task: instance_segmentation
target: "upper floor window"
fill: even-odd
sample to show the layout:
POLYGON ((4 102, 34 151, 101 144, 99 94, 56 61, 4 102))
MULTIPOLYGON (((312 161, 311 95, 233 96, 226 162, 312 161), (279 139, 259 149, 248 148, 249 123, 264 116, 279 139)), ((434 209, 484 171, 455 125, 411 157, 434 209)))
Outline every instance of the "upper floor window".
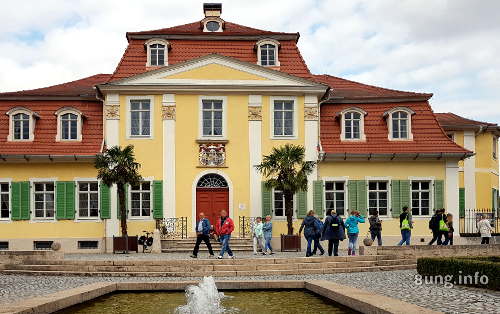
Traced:
POLYGON ((257 45, 258 60, 258 64, 264 66, 279 66, 278 54, 279 42, 271 39, 266 39, 258 42, 257 45))
POLYGON ((277 99, 272 101, 272 123, 273 137, 290 137, 295 135, 295 110, 296 112, 295 104, 295 100, 283 99, 277 99))
POLYGON ((367 113, 363 110, 359 108, 350 108, 340 111, 342 128, 341 133, 341 140, 365 140, 366 138, 364 131, 364 117, 367 113))
POLYGON ((146 181, 139 184, 135 186, 131 186, 130 197, 131 195, 131 211, 130 215, 133 217, 140 218, 151 217, 151 186, 150 182, 146 181))
POLYGON ((0 182, 0 219, 9 219, 10 213, 10 202, 9 183, 7 182, 0 182))
POLYGON ((151 99, 139 99, 129 99, 130 109, 130 136, 135 137, 151 137, 151 121, 152 123, 151 114, 151 99))
POLYGON ((201 133, 200 131, 202 137, 225 137, 225 97, 203 97, 201 100, 201 109, 200 107, 201 115, 201 133))
POLYGON ((497 159, 498 149, 498 144, 499 138, 495 136, 493 136, 493 142, 492 151, 492 155, 493 159, 497 159))
POLYGON ((6 112, 8 113, 5 114, 9 115, 9 130, 8 141, 32 141, 34 138, 34 130, 35 118, 40 117, 36 113, 28 109, 21 107, 16 107, 6 112))
POLYGON ((162 39, 151 39, 146 42, 147 52, 147 66, 164 66, 168 64, 167 59, 168 61, 167 55, 169 43, 162 39))
POLYGON ((389 140, 412 140, 413 138, 411 127, 411 117, 414 113, 411 109, 402 107, 398 107, 390 110, 384 113, 384 117, 387 117, 388 123, 389 134, 388 136, 389 140))
POLYGON ((58 122, 56 140, 59 141, 68 141, 75 140, 73 141, 81 140, 82 137, 81 130, 82 125, 81 120, 83 116, 79 110, 72 108, 68 107, 64 107, 56 111, 57 118, 58 122))

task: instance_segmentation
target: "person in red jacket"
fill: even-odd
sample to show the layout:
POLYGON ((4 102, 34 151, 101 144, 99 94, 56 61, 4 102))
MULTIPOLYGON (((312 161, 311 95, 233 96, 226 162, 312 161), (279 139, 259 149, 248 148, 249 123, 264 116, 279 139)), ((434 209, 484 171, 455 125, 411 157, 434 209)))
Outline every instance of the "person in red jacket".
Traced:
POLYGON ((226 250, 230 258, 235 258, 229 244, 230 238, 232 233, 234 229, 234 223, 231 218, 227 217, 227 211, 223 210, 220 213, 221 217, 218 220, 216 224, 216 233, 219 237, 219 241, 221 242, 222 246, 218 259, 222 259, 224 254, 226 250))

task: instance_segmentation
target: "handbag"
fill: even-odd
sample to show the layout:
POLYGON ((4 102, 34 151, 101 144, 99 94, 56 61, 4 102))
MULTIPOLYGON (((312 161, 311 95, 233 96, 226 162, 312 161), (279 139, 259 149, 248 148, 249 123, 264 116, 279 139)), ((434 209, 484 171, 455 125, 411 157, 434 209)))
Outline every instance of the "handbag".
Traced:
POLYGON ((370 232, 367 232, 366 236, 363 241, 363 244, 366 246, 371 246, 373 243, 373 241, 370 236, 370 232))

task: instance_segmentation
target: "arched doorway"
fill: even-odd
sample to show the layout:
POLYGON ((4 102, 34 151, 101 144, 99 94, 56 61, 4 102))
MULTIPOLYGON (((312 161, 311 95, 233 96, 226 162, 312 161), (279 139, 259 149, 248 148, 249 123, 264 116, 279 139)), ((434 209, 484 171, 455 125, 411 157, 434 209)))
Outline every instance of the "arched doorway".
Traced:
POLYGON ((214 173, 207 174, 200 178, 197 183, 196 194, 196 219, 198 219, 199 213, 203 212, 213 226, 216 223, 221 210, 225 210, 229 213, 229 189, 228 184, 224 177, 214 173))

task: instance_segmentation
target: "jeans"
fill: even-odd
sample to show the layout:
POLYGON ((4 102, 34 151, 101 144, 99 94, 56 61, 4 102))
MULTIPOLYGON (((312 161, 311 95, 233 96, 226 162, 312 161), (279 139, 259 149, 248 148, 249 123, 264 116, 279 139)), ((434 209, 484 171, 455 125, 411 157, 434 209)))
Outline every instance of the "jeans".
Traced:
POLYGON ((406 230, 401 230, 402 239, 398 244, 398 246, 402 246, 405 242, 407 244, 405 245, 410 245, 411 235, 411 230, 405 229, 406 230))
POLYGON ((257 249, 260 248, 262 251, 263 249, 263 238, 261 237, 255 237, 254 235, 253 240, 253 252, 256 253, 257 253, 257 249))
POLYGON ((328 255, 331 256, 332 256, 332 249, 333 251, 334 256, 338 256, 339 239, 333 239, 328 241, 328 255))
POLYGON ((199 235, 197 235, 197 238, 195 246, 193 251, 193 255, 196 256, 197 256, 199 249, 199 247, 202 241, 206 243, 210 255, 214 255, 210 241, 209 235, 203 234, 199 235))
POLYGON ((318 248, 323 256, 324 252, 324 250, 322 246, 320 241, 321 237, 320 235, 316 235, 314 239, 314 249, 313 247, 312 255, 315 255, 317 251, 318 248))
POLYGON ((447 232, 439 231, 440 230, 434 231, 433 229, 432 234, 433 232, 433 237, 431 241, 427 244, 432 245, 437 239, 437 245, 441 245, 443 244, 442 240, 442 236, 447 232))
POLYGON ((228 235, 221 235, 220 238, 220 242, 222 243, 222 247, 219 256, 223 256, 226 250, 229 256, 233 256, 233 253, 231 249, 230 248, 229 243, 231 235, 230 234, 228 235))
POLYGON ((378 246, 382 246, 382 239, 381 230, 371 230, 370 233, 371 233, 371 237, 372 241, 376 239, 374 238, 377 238, 378 244, 378 246))
POLYGON ((348 233, 348 241, 349 239, 348 248, 350 249, 351 255, 355 255, 356 251, 357 242, 358 238, 358 233, 348 233))
POLYGON ((315 236, 311 236, 306 238, 307 242, 306 258, 307 257, 312 256, 313 254, 311 251, 311 247, 313 240, 314 242, 314 251, 313 249, 314 254, 319 247, 321 252, 324 252, 324 250, 321 246, 319 242, 319 237, 315 236))
POLYGON ((270 251, 268 252, 270 252, 274 251, 272 249, 271 243, 272 237, 265 237, 265 250, 264 248, 263 253, 270 251))
POLYGON ((489 244, 489 242, 490 238, 488 237, 482 237, 481 244, 489 244))

